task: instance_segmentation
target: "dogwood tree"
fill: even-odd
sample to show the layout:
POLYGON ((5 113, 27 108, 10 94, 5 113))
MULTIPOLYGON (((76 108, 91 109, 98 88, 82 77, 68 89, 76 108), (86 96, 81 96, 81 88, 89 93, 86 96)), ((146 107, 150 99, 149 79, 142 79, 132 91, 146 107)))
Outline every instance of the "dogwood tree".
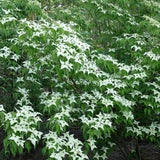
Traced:
MULTIPOLYGON (((116 144, 121 148, 125 157, 129 159, 131 153, 129 149, 125 147, 124 141, 124 137, 132 137, 138 143, 138 139, 145 139, 159 143, 160 129, 159 119, 160 111, 160 68, 159 39, 158 35, 160 26, 158 17, 156 15, 160 10, 160 4, 154 0, 153 2, 143 0, 139 1, 135 4, 130 0, 113 1, 105 0, 98 0, 92 1, 88 0, 70 2, 64 3, 60 1, 54 2, 49 14, 42 9, 41 3, 35 0, 0 0, 0 85, 1 94, 0 99, 1 130, 4 134, 3 147, 0 154, 4 157, 23 155, 25 149, 29 152, 33 147, 36 149, 38 143, 43 140, 43 146, 42 152, 50 159, 62 160, 63 159, 106 159, 116 144), (76 130, 82 136, 77 136, 76 130)), ((136 145, 136 157, 141 158, 138 149, 138 145, 136 145)))

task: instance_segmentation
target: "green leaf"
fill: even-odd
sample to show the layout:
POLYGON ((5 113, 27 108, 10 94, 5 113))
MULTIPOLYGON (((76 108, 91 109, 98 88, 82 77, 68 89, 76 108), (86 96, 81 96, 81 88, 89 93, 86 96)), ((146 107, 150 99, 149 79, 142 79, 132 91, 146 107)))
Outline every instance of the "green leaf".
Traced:
POLYGON ((10 145, 10 149, 13 156, 15 157, 17 152, 17 144, 13 141, 11 141, 10 145))
POLYGON ((20 146, 18 146, 18 151, 20 155, 23 154, 23 148, 20 146))
POLYGON ((88 154, 90 147, 86 142, 85 147, 85 154, 88 154))
POLYGON ((9 144, 8 137, 8 135, 3 141, 4 146, 5 150, 6 151, 9 144))
POLYGON ((56 126, 56 131, 59 136, 61 132, 60 127, 57 123, 56 126))
POLYGON ((42 155, 45 156, 47 149, 47 147, 44 147, 42 150, 42 155))
POLYGON ((29 141, 26 141, 25 144, 26 149, 27 147, 27 149, 29 153, 31 149, 31 145, 29 141))

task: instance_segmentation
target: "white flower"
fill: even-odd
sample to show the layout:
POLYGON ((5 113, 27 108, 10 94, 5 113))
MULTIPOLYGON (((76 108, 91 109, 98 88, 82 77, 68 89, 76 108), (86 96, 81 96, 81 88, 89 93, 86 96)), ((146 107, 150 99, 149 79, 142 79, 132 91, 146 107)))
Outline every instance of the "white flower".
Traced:
POLYGON ((129 118, 133 120, 134 118, 134 117, 131 111, 123 111, 123 116, 126 117, 127 121, 129 118))
POLYGON ((155 54, 151 51, 147 52, 146 52, 143 54, 147 56, 152 60, 159 61, 160 60, 160 56, 155 54))
POLYGON ((20 66, 16 67, 10 66, 12 67, 8 67, 8 69, 14 70, 16 72, 22 67, 20 66))
POLYGON ((113 97, 115 101, 119 102, 123 105, 127 107, 131 108, 132 105, 134 105, 134 102, 130 101, 124 97, 123 97, 119 95, 113 95, 115 96, 111 96, 113 97))
POLYGON ((128 74, 131 69, 131 67, 126 65, 120 64, 119 62, 118 67, 120 71, 123 70, 127 72, 128 74))
POLYGON ((95 155, 94 154, 94 159, 100 160, 101 157, 98 153, 97 151, 95 155))
POLYGON ((9 10, 6 10, 2 8, 2 10, 5 14, 9 14, 11 12, 9 8, 9 10))
POLYGON ((158 27, 156 28, 160 28, 160 23, 156 20, 148 16, 144 15, 143 17, 148 20, 149 20, 149 21, 152 25, 158 27))
POLYGON ((5 111, 3 105, 0 105, 0 112, 4 112, 5 111))
POLYGON ((17 145, 18 146, 22 146, 23 149, 24 145, 25 141, 20 138, 22 137, 17 136, 14 134, 12 134, 9 139, 9 140, 13 140, 17 145))
POLYGON ((74 58, 74 61, 82 65, 82 61, 77 53, 74 58))
POLYGON ((23 66, 29 69, 31 66, 31 62, 28 60, 27 60, 23 62, 23 66))
POLYGON ((107 107, 109 106, 113 106, 113 101, 112 101, 109 99, 107 99, 103 97, 102 99, 102 103, 107 107))
POLYGON ((109 48, 108 52, 115 52, 115 48, 109 48))
POLYGON ((43 134, 42 132, 38 131, 35 129, 31 132, 35 134, 34 135, 40 139, 41 139, 41 138, 43 134))
POLYGON ((76 103, 75 97, 76 98, 74 94, 73 94, 71 95, 70 95, 68 99, 70 102, 70 104, 75 103, 76 103))
POLYGON ((16 105, 20 105, 21 106, 25 104, 26 105, 30 105, 31 103, 29 99, 28 100, 28 95, 23 95, 23 96, 19 101, 18 99, 16 105))
POLYGON ((132 46, 131 47, 132 50, 134 48, 135 51, 139 51, 137 50, 142 51, 141 47, 134 45, 132 46))
POLYGON ((92 138, 94 137, 90 137, 87 141, 90 143, 88 143, 92 151, 96 148, 98 147, 95 145, 96 141, 92 138))
POLYGON ((31 143, 35 146, 37 141, 37 139, 32 133, 31 136, 28 138, 26 139, 32 142, 31 143))
POLYGON ((133 132, 137 134, 137 136, 141 135, 142 133, 143 132, 139 129, 135 128, 134 127, 133 132))
POLYGON ((157 133, 156 129, 156 125, 155 127, 154 123, 152 123, 149 129, 150 129, 150 135, 156 136, 154 135, 157 133))
POLYGON ((70 71, 72 68, 73 64, 69 63, 69 61, 65 61, 65 62, 60 60, 61 65, 61 69, 65 69, 64 68, 70 71))
POLYGON ((24 81, 23 77, 17 77, 16 83, 17 82, 24 82, 24 81))
POLYGON ((146 44, 142 41, 136 41, 138 45, 144 45, 146 44))
POLYGON ((83 2, 88 2, 88 0, 80 0, 83 2))
POLYGON ((18 60, 20 56, 16 54, 13 54, 11 58, 12 59, 16 61, 17 63, 17 59, 18 60))
POLYGON ((50 158, 53 158, 57 160, 62 160, 63 157, 65 157, 65 153, 61 151, 62 152, 57 153, 53 152, 50 156, 50 158))
POLYGON ((141 95, 141 98, 148 99, 149 97, 149 95, 141 95))
POLYGON ((115 143, 112 142, 108 142, 108 143, 111 147, 115 146, 115 143))
POLYGON ((0 22, 0 23, 4 25, 5 23, 10 22, 14 20, 16 20, 16 18, 14 17, 3 17, 2 21, 1 19, 0 22))
POLYGON ((0 57, 4 57, 7 58, 10 54, 11 52, 9 48, 5 46, 6 47, 1 48, 0 51, 3 51, 1 52, 0 53, 0 57), (2 52, 3 52, 3 53, 2 54, 2 52))

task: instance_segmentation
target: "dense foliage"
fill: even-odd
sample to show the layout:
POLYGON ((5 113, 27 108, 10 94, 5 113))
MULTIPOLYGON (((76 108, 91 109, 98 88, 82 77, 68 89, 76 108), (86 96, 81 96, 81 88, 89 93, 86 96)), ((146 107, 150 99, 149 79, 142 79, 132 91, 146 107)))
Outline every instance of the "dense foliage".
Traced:
POLYGON ((0 0, 0 100, 1 132, 4 138, 1 150, 1 159, 16 157, 22 158, 26 151, 29 153, 32 148, 36 148, 38 143, 43 140, 43 155, 50 159, 54 159, 58 160, 67 159, 76 160, 93 159, 97 160, 106 159, 110 152, 111 152, 117 144, 121 149, 125 158, 130 159, 141 158, 138 146, 139 139, 146 140, 149 142, 156 142, 158 147, 160 142, 160 50, 159 36, 160 28, 160 4, 158 1, 136 0, 81 0, 67 1, 57 0, 53 1, 35 0, 0 0), (123 142, 126 137, 132 137, 136 142, 134 150, 127 148, 123 142))

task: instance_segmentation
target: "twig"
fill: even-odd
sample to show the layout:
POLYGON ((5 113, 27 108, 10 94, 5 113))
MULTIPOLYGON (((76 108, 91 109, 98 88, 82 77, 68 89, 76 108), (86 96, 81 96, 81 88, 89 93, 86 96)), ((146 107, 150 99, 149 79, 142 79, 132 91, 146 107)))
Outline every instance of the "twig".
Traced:
POLYGON ((74 86, 78 89, 81 94, 82 94, 82 92, 80 88, 78 87, 76 83, 72 77, 68 78, 73 82, 74 86))

